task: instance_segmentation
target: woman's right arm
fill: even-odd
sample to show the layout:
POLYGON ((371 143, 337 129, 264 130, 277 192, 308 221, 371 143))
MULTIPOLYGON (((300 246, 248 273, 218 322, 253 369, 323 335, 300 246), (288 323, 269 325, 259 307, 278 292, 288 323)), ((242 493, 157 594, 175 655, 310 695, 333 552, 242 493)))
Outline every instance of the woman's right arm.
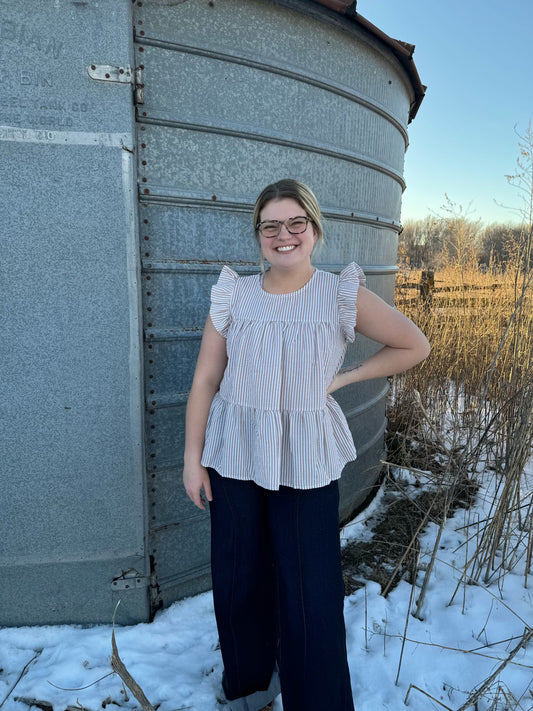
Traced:
POLYGON ((188 400, 186 414, 186 425, 183 482, 189 498, 201 509, 206 510, 205 501, 202 495, 202 488, 208 501, 212 501, 212 496, 209 477, 207 469, 200 464, 205 440, 205 434, 210 407, 215 394, 218 390, 227 364, 226 340, 215 328, 209 316, 205 326, 195 372, 188 400))

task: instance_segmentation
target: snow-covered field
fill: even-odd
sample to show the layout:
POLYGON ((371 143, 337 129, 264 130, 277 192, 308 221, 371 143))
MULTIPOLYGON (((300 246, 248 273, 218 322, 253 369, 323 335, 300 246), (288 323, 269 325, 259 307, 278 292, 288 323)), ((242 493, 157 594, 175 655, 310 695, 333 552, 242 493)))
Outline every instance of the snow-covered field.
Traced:
MULTIPOLYGON (((533 578, 524 586, 524 557, 509 574, 487 587, 463 585, 449 606, 467 555, 471 555, 474 543, 466 550, 467 523, 484 519, 494 482, 487 476, 471 512, 460 510, 447 522, 422 612, 423 622, 409 614, 421 589, 403 582, 384 600, 376 583, 370 582, 345 600, 348 652, 357 711, 400 710, 408 694, 407 707, 413 711, 447 708, 457 711, 473 691, 498 668, 516 646, 527 627, 533 627, 533 578), (396 683, 401 656, 401 669, 396 683)), ((24 711, 31 699, 51 704, 55 711, 64 711, 68 706, 95 710, 113 702, 128 710, 140 707, 129 691, 126 695, 120 678, 110 672, 111 626, 101 626, 85 629, 73 626, 0 629, 0 705, 3 711, 24 711)), ((221 662, 210 592, 178 603, 159 613, 153 623, 116 628, 116 639, 121 658, 152 704, 161 710, 192 709, 196 711, 222 711, 215 701, 220 682, 221 662)), ((496 677, 477 705, 478 711, 503 711, 507 709, 533 710, 533 642, 521 649, 496 677)), ((431 524, 422 538, 421 567, 432 552, 437 528, 431 524)), ((371 514, 368 510, 345 530, 344 538, 368 536, 364 520, 371 514)), ((533 485, 533 459, 528 465, 524 494, 531 496, 533 485)), ((282 702, 278 698, 274 711, 282 711, 282 702)), ((372 506, 374 512, 380 504, 379 496, 372 506)))

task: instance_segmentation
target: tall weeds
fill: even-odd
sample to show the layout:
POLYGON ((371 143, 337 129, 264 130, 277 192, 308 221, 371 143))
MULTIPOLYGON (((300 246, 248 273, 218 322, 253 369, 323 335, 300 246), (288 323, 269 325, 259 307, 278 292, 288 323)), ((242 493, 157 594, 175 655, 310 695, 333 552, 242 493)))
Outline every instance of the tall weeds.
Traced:
POLYGON ((416 466, 421 466, 420 458, 427 448, 439 448, 443 455, 442 484, 451 494, 445 498, 445 509, 452 505, 454 491, 461 481, 475 479, 480 471, 492 470, 499 481, 490 517, 478 534, 477 550, 469 562, 468 579, 488 582, 495 576, 500 576, 520 559, 527 559, 525 584, 531 564, 533 531, 531 492, 524 492, 522 476, 533 442, 533 281, 520 262, 503 273, 479 270, 475 264, 451 265, 436 274, 435 290, 429 299, 421 300, 417 286, 421 272, 401 272, 397 286, 397 306, 418 324, 427 335, 432 345, 431 356, 417 368, 395 377, 389 407, 389 425, 403 457, 417 457, 416 466))

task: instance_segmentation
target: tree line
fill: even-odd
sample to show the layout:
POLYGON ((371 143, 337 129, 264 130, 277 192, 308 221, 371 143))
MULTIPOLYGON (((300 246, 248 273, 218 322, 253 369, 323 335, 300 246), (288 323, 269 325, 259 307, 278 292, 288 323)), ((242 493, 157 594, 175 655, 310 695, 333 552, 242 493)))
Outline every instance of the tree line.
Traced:
POLYGON ((533 250, 531 236, 531 226, 511 224, 495 223, 483 225, 480 220, 472 220, 463 216, 454 215, 445 217, 429 216, 420 220, 410 220, 406 222, 399 237, 399 252, 401 263, 415 269, 430 269, 437 270, 449 265, 476 265, 501 271, 509 267, 520 267, 528 271, 533 263, 533 250))

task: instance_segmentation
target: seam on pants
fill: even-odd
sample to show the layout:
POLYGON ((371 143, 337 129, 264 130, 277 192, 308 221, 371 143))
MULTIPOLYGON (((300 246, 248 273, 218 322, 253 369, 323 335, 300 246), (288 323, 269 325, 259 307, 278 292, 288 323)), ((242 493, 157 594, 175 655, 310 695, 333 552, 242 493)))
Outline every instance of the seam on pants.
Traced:
POLYGON ((301 556, 300 530, 300 507, 301 495, 298 491, 297 499, 296 516, 296 533, 298 556, 298 562, 299 584, 303 623, 304 647, 304 657, 303 661, 304 671, 304 681, 307 677, 307 625, 305 611, 305 606, 303 586, 303 580, 301 556))
POLYGON ((230 498, 226 492, 226 488, 223 481, 221 481, 222 488, 226 502, 231 513, 234 531, 233 540, 233 547, 232 576, 230 600, 230 626, 233 642, 233 648, 234 664, 237 675, 239 687, 241 685, 241 675, 236 651, 237 649, 237 640, 233 623, 233 606, 236 572, 237 527, 235 519, 235 513, 231 504, 230 498))

